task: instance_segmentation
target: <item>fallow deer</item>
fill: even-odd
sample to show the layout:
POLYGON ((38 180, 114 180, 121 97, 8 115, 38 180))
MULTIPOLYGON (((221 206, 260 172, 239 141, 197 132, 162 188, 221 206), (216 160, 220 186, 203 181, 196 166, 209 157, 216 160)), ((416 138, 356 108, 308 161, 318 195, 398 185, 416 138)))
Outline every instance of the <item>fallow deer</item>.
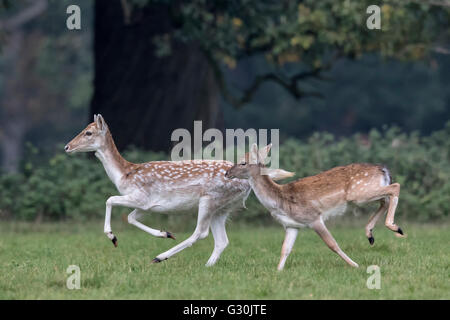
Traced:
MULTIPOLYGON (((189 238, 153 259, 153 262, 160 262, 190 246, 198 240, 206 237, 211 229, 215 243, 214 250, 206 265, 211 266, 215 264, 228 244, 228 240, 225 228, 225 223, 229 213, 244 204, 251 190, 250 186, 246 180, 232 180, 225 178, 225 173, 233 164, 233 162, 216 160, 156 161, 137 164, 129 162, 122 157, 116 147, 111 134, 105 121, 101 115, 95 115, 93 121, 64 147, 67 153, 84 152, 95 152, 96 157, 101 161, 108 176, 114 184, 121 195, 108 198, 106 205, 104 232, 117 248, 117 238, 112 232, 110 220, 113 206, 121 206, 135 208, 128 216, 129 223, 154 236, 159 237, 176 239, 170 232, 153 229, 143 224, 137 220, 142 213, 148 211, 170 213, 198 209, 197 225, 194 232, 189 238)), ((268 174, 275 179, 282 179, 294 174, 280 169, 272 169, 268 174)))
POLYGON ((282 270, 294 244, 300 227, 310 227, 319 235, 328 246, 352 267, 358 267, 358 264, 353 261, 342 251, 333 237, 324 224, 324 220, 330 216, 344 213, 348 202, 361 203, 380 201, 380 208, 371 216, 365 230, 371 246, 374 242, 372 231, 379 217, 387 211, 385 225, 399 237, 403 236, 403 231, 394 222, 395 211, 397 206, 400 188, 400 184, 392 182, 390 174, 386 167, 372 164, 358 163, 337 167, 313 176, 307 177, 282 185, 277 184, 261 173, 264 166, 264 159, 258 152, 257 144, 253 144, 245 160, 235 165, 227 171, 226 177, 230 178, 247 179, 260 202, 270 211, 272 216, 284 226, 286 233, 277 270, 282 270))

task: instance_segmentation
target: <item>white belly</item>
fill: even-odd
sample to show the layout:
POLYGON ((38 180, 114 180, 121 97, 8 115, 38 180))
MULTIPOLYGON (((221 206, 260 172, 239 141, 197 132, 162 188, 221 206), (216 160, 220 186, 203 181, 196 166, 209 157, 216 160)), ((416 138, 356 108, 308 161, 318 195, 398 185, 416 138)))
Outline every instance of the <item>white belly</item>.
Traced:
POLYGON ((321 213, 323 214, 321 214, 323 221, 335 216, 341 215, 346 211, 347 205, 348 204, 344 203, 342 204, 327 210, 321 213))
POLYGON ((306 227, 306 224, 299 223, 288 216, 283 212, 275 210, 271 211, 271 216, 272 214, 273 218, 285 227, 294 227, 292 228, 306 227))
POLYGON ((147 211, 167 213, 186 211, 190 211, 194 209, 198 208, 199 201, 199 197, 190 195, 170 194, 165 195, 153 195, 150 200, 147 211))

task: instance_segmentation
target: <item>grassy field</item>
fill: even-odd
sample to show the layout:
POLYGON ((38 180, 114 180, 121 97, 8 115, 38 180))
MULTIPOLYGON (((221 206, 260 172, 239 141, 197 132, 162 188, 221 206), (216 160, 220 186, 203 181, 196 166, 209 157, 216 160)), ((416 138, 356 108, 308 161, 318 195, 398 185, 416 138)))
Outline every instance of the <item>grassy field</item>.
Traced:
POLYGON ((117 220, 112 227, 119 239, 119 247, 115 248, 102 232, 102 222, 94 222, 87 224, 48 224, 0 223, 0 299, 450 299, 449 271, 450 259, 450 237, 448 224, 436 225, 400 224, 409 236, 405 239, 398 239, 381 224, 374 231, 376 241, 374 247, 370 247, 363 230, 364 223, 357 223, 352 226, 330 225, 330 229, 343 250, 360 265, 359 269, 350 268, 335 254, 331 252, 313 231, 306 229, 301 231, 283 272, 275 271, 284 234, 282 227, 248 227, 231 223, 228 227, 230 243, 216 266, 209 268, 204 266, 213 248, 212 235, 167 261, 157 264, 149 264, 154 257, 187 237, 189 232, 177 232, 177 240, 154 238, 135 228, 117 220), (66 270, 69 265, 79 265, 81 272, 81 290, 70 290, 66 288, 67 275, 66 270), (381 272, 381 290, 370 290, 365 286, 369 275, 365 269, 370 265, 379 265, 381 272))

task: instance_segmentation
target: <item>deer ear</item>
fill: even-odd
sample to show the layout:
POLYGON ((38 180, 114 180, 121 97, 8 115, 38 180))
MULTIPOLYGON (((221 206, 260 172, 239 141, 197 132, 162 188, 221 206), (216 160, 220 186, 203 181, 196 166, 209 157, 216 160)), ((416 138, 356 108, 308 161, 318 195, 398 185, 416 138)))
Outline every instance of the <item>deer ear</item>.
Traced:
POLYGON ((259 161, 263 163, 264 163, 267 157, 269 152, 270 152, 272 145, 272 143, 271 143, 266 146, 260 149, 259 150, 259 161))
POLYGON ((249 154, 249 163, 252 164, 258 164, 259 162, 258 148, 256 143, 254 143, 251 147, 249 154))
POLYGON ((107 126, 105 121, 101 115, 102 114, 98 114, 96 120, 97 128, 103 133, 105 133, 107 129, 107 126))
POLYGON ((99 115, 94 115, 94 121, 96 124, 98 129, 99 127, 99 130, 101 125, 100 122, 99 115))

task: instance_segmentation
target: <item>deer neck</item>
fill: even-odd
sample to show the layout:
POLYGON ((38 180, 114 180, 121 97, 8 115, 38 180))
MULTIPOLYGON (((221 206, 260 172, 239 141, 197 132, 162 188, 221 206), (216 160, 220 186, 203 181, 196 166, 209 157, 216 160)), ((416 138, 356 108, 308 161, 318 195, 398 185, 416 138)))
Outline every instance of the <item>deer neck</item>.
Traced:
POLYGON ((261 203, 269 210, 277 208, 279 202, 281 190, 279 185, 274 182, 268 175, 263 175, 258 172, 251 175, 249 182, 256 196, 261 203))
POLYGON ((109 131, 106 134, 106 142, 104 146, 98 149, 95 153, 96 157, 101 161, 108 176, 113 183, 118 187, 120 181, 126 172, 126 170, 130 163, 123 158, 120 154, 109 131))

